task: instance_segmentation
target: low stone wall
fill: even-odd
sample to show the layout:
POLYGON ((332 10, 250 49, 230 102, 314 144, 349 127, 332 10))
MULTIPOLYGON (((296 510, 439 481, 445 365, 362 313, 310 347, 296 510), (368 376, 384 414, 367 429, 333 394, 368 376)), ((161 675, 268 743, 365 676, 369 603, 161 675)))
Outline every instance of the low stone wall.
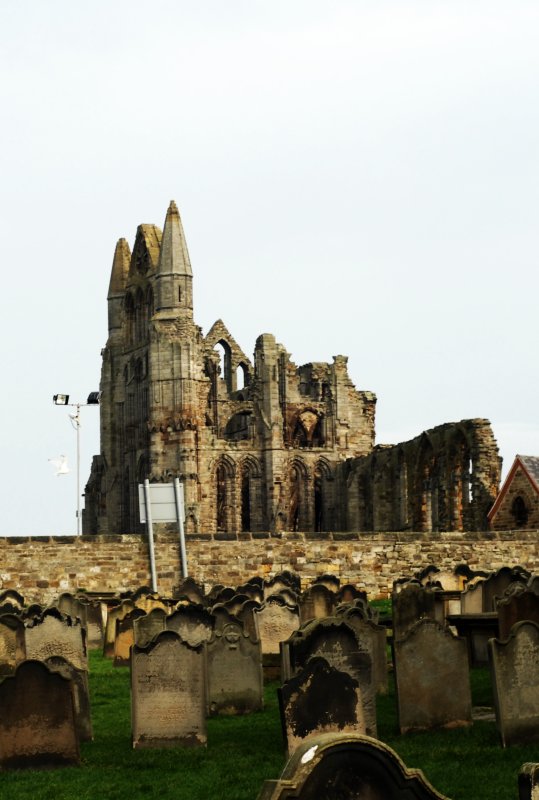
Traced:
MULTIPOLYGON (((255 575, 269 577, 286 568, 299 573, 304 586, 321 573, 332 573, 365 589, 371 598, 389 595, 394 579, 414 572, 432 563, 444 570, 451 570, 459 564, 467 564, 473 569, 493 570, 505 565, 520 565, 534 572, 539 572, 539 530, 474 533, 290 533, 197 534, 186 537, 189 574, 208 587, 214 584, 236 585, 255 575)), ((148 541, 143 534, 70 537, 0 538, 0 590, 13 588, 21 592, 28 601, 49 602, 61 592, 83 588, 93 591, 122 591, 150 584, 148 541)), ((160 533, 154 536, 158 590, 169 596, 181 579, 178 534, 160 533)))

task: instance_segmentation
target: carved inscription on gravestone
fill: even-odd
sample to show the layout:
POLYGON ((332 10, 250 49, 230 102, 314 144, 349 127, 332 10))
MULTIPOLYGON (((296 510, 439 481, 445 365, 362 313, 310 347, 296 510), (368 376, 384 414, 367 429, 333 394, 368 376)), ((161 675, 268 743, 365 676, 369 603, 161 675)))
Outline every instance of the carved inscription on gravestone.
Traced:
POLYGON ((280 654, 280 642, 286 641, 299 626, 299 613, 297 607, 290 607, 284 600, 271 596, 260 609, 253 610, 257 634, 261 644, 263 654, 280 654))
POLYGON ((44 612, 43 616, 29 623, 25 630, 26 658, 43 661, 52 656, 60 656, 71 662, 77 669, 88 670, 87 657, 84 632, 79 621, 74 621, 53 608, 52 610, 44 612))
POLYGON ((131 657, 132 727, 132 742, 134 748, 188 746, 206 745, 206 682, 204 664, 203 646, 192 647, 183 641, 174 632, 166 631, 161 633, 145 648, 133 645, 131 657))

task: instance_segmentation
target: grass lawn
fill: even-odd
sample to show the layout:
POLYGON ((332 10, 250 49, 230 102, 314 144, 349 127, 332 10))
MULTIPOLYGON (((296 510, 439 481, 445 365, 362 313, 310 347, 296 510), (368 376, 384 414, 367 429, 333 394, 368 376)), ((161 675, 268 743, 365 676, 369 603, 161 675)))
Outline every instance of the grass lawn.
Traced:
MULTIPOLYGON (((90 678, 94 741, 82 745, 82 767, 42 771, 17 771, 0 774, 0 799, 5 800, 129 800, 209 800, 217 797, 229 800, 255 800, 265 779, 278 777, 285 761, 280 726, 275 683, 266 687, 266 709, 262 712, 241 718, 216 718, 208 720, 208 747, 203 749, 132 750, 130 740, 129 669, 115 668, 96 651, 92 651, 90 678)), ((522 762, 539 760, 539 745, 501 749, 494 722, 476 722, 471 729, 398 735, 394 695, 392 690, 388 696, 380 698, 378 712, 378 736, 400 754, 408 767, 420 767, 436 789, 454 800, 511 800, 517 796, 517 775, 522 762)), ((472 676, 473 705, 492 706, 490 682, 487 670, 474 670, 472 676)))

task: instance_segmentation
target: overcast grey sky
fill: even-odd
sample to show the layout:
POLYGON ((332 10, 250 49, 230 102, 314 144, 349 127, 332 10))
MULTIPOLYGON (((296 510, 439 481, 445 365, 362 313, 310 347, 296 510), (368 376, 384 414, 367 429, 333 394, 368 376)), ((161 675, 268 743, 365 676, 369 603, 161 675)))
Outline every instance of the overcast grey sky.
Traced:
MULTIPOLYGON (((0 411, 3 424, 1 473, 2 509, 0 535, 68 534, 76 531, 75 435, 65 410, 51 404, 54 392, 67 392, 80 401, 99 386, 100 350, 107 338, 106 296, 115 242, 124 235, 132 245, 139 222, 162 224, 171 198, 180 208, 194 272, 195 317, 205 333, 220 316, 247 354, 261 332, 272 332, 299 364, 347 353, 355 386, 377 393, 377 443, 401 442, 436 424, 477 416, 491 419, 507 469, 516 453, 539 454, 537 355, 539 140, 539 2, 400 0, 190 0, 92 0, 21 0, 0 5, 1 224, 3 248, 3 305, 1 319, 4 377, 0 411), (73 472, 57 479, 47 458, 66 453, 73 472)), ((92 454, 99 451, 97 408, 83 408, 81 474, 85 484, 92 454)))

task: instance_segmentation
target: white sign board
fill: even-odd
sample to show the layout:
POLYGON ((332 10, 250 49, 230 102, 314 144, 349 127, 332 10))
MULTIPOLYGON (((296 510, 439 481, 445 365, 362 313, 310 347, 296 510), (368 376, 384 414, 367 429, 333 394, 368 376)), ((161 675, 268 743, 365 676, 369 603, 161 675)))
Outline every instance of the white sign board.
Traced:
MULTIPOLYGON (((175 497, 174 484, 150 484, 151 519, 154 523, 165 522, 178 522, 178 518, 175 497)), ((147 522, 144 488, 144 484, 139 484, 139 505, 140 521, 144 523, 147 522)), ((183 511, 183 501, 182 503, 182 513, 183 511)))

